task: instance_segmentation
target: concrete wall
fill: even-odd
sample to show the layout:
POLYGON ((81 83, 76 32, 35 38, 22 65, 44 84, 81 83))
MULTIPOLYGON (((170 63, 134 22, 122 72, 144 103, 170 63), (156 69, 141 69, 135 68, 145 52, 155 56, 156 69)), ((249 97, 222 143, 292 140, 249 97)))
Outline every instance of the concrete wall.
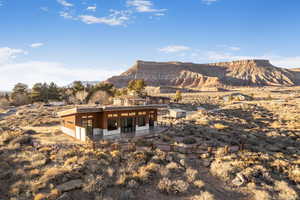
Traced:
POLYGON ((136 125, 136 131, 142 130, 146 130, 149 129, 149 124, 146 124, 146 126, 140 126, 136 125))
POLYGON ((118 134, 121 134, 121 128, 116 129, 118 130, 108 131, 107 129, 103 129, 103 135, 106 136, 118 134))

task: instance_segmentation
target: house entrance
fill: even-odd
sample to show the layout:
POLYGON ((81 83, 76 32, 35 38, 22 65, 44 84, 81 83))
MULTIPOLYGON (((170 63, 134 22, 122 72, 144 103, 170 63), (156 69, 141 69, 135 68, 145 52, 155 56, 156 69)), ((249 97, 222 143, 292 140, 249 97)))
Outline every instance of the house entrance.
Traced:
POLYGON ((126 133, 135 132, 136 128, 135 123, 135 121, 133 117, 127 117, 125 118, 121 118, 121 133, 126 133))
POLYGON ((149 118, 149 127, 152 128, 154 127, 155 117, 156 116, 152 113, 150 113, 149 118))
POLYGON ((91 137, 93 134, 93 116, 83 116, 82 119, 82 127, 86 129, 86 135, 91 137))

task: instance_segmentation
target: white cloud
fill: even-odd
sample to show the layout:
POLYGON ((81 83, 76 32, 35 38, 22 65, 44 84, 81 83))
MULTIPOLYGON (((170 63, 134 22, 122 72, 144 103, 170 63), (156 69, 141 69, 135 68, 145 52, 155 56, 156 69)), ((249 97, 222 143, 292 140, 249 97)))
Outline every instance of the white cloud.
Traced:
POLYGON ((67 19, 77 20, 77 18, 73 16, 68 12, 61 11, 60 13, 59 11, 59 15, 64 18, 67 19))
POLYGON ((29 62, 9 64, 0 65, 0 90, 7 90, 12 89, 15 84, 19 82, 27 83, 31 87, 34 83, 41 82, 54 82, 61 86, 67 85, 75 80, 85 80, 89 81, 102 80, 121 73, 121 71, 117 70, 107 70, 99 68, 70 68, 61 63, 51 62, 33 61, 29 61, 29 62))
POLYGON ((87 10, 95 12, 97 8, 96 6, 89 6, 88 5, 87 10))
POLYGON ((73 7, 73 4, 68 2, 65 0, 57 0, 58 3, 66 7, 73 7))
POLYGON ((3 47, 1 48, 0 49, 0 65, 9 61, 12 59, 14 59, 17 55, 22 54, 27 54, 27 52, 21 49, 15 49, 7 47, 3 47))
POLYGON ((29 46, 33 48, 38 48, 39 47, 44 46, 44 43, 34 43, 29 46))
POLYGON ((300 68, 300 56, 289 57, 279 56, 263 56, 267 59, 270 59, 273 65, 274 64, 275 66, 282 67, 292 68, 295 67, 300 68))
POLYGON ((191 48, 186 46, 178 45, 173 45, 169 46, 162 48, 159 49, 160 52, 169 53, 174 53, 186 51, 190 50, 191 48))
POLYGON ((219 0, 202 0, 202 4, 203 3, 207 5, 209 5, 218 1, 219 0))
POLYGON ((130 19, 130 12, 126 11, 122 11, 110 10, 111 14, 109 16, 105 17, 97 17, 90 15, 82 15, 78 17, 82 20, 81 21, 87 24, 106 24, 111 26, 115 26, 126 25, 126 21, 127 23, 130 19))
POLYGON ((157 9, 153 8, 153 3, 151 1, 147 0, 127 0, 127 5, 130 6, 134 7, 135 8, 137 12, 142 12, 140 13, 147 12, 164 12, 168 10, 166 9, 157 9))

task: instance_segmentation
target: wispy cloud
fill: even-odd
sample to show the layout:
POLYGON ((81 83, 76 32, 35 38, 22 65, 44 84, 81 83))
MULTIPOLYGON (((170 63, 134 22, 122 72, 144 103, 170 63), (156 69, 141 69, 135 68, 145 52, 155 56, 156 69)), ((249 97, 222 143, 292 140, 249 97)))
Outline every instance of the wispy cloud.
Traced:
POLYGON ((95 12, 97 8, 96 5, 94 6, 89 6, 88 5, 87 10, 95 12))
POLYGON ((59 11, 59 15, 64 18, 67 19, 77 20, 77 18, 76 17, 71 15, 70 13, 65 11, 61 11, 60 13, 59 11))
POLYGON ((111 14, 109 16, 105 17, 96 17, 92 15, 81 15, 78 17, 82 20, 81 21, 87 24, 104 24, 112 26, 125 26, 130 19, 130 14, 132 14, 128 11, 122 11, 110 10, 111 14))
POLYGON ((136 11, 141 13, 148 12, 148 13, 155 12, 164 12, 168 10, 166 9, 156 9, 152 6, 154 6, 152 2, 153 1, 147 0, 127 0, 127 5, 135 8, 136 11))
POLYGON ((57 2, 63 6, 68 7, 73 7, 74 5, 73 4, 68 2, 65 0, 57 0, 57 2))
POLYGON ((207 5, 209 5, 218 1, 219 0, 202 0, 202 4, 203 3, 207 5))
POLYGON ((11 60, 12 59, 16 58, 17 55, 22 54, 27 54, 27 52, 25 50, 21 49, 17 49, 6 47, 0 47, 0 64, 2 64, 11 60))
POLYGON ((34 43, 29 46, 32 48, 37 48, 45 45, 43 44, 45 43, 34 43))
POLYGON ((172 45, 168 46, 158 49, 160 52, 169 53, 176 53, 190 50, 191 48, 187 46, 179 45, 172 45))

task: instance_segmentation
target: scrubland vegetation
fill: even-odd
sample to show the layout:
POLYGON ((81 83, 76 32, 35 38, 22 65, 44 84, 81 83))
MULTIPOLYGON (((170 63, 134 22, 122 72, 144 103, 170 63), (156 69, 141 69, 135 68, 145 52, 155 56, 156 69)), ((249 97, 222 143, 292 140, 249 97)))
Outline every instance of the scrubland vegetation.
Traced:
POLYGON ((58 129, 59 121, 55 113, 67 107, 45 107, 38 105, 18 107, 16 113, 0 119, 0 199, 32 199, 36 200, 47 199, 121 199, 178 199, 201 200, 230 200, 234 199, 267 200, 271 199, 290 200, 296 200, 300 198, 300 123, 299 118, 300 94, 297 89, 286 88, 273 92, 269 90, 257 90, 254 94, 250 95, 253 91, 241 91, 244 95, 248 94, 254 99, 248 100, 229 98, 229 100, 222 98, 230 93, 213 92, 209 94, 183 94, 180 103, 171 105, 189 110, 195 110, 201 106, 205 110, 191 112, 186 119, 160 119, 161 122, 172 125, 162 135, 145 138, 135 138, 124 142, 134 144, 135 148, 127 149, 122 149, 118 143, 116 148, 111 141, 103 141, 97 145, 85 144, 79 142, 62 134, 58 129), (272 101, 267 97, 272 95, 272 101))

